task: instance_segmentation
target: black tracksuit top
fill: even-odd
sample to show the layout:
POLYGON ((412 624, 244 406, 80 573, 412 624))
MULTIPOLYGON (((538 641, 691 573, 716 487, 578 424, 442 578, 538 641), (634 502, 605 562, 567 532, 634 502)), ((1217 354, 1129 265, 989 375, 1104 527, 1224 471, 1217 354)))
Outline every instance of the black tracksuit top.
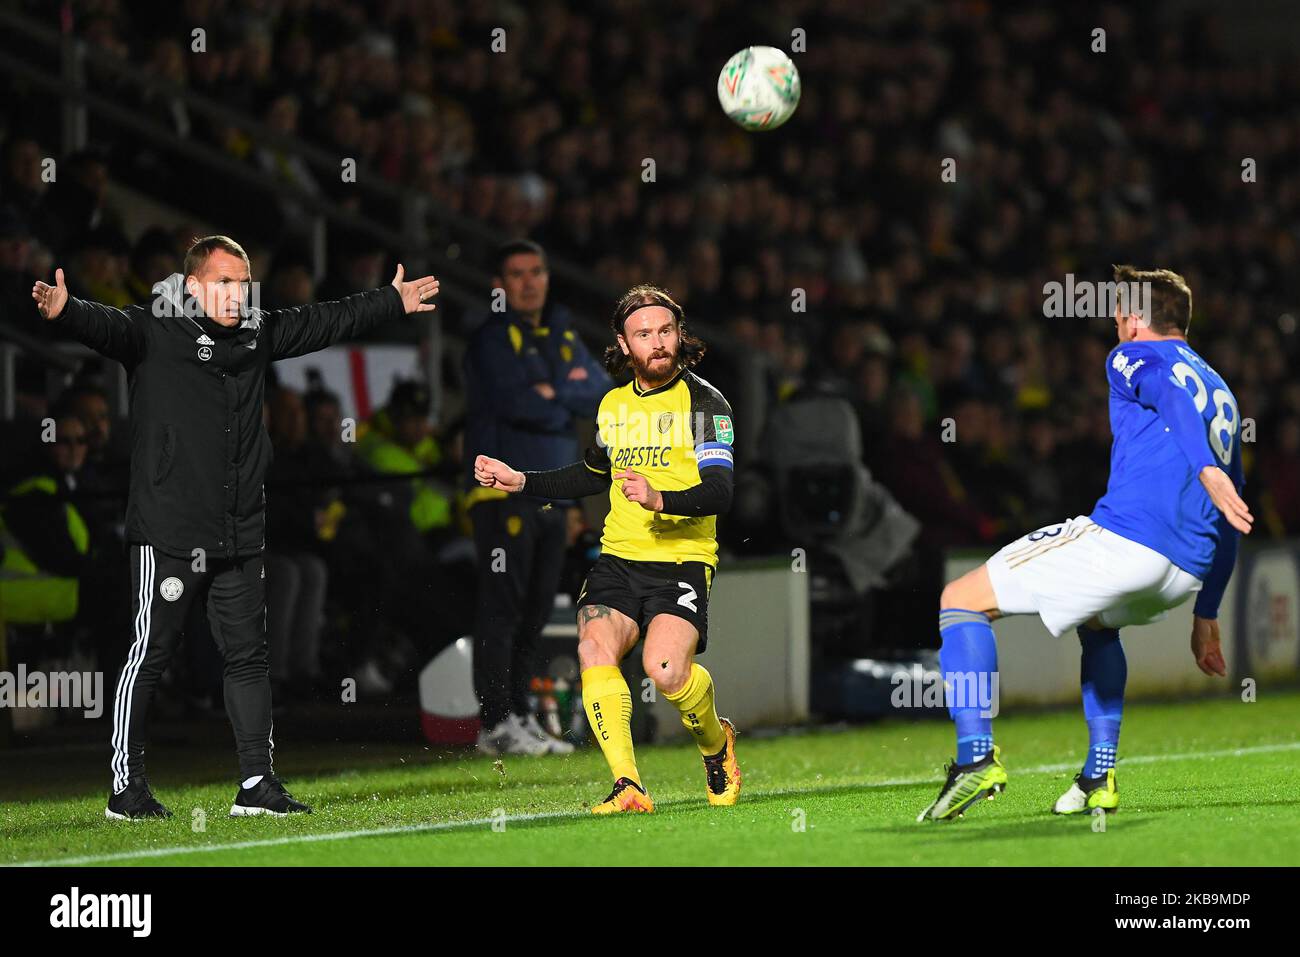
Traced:
MULTIPOLYGON (((390 285, 339 300, 273 311, 256 311, 237 328, 226 328, 208 319, 187 295, 182 309, 156 286, 152 301, 119 309, 70 297, 57 321, 86 346, 125 365, 129 377, 131 454, 126 530, 128 543, 148 544, 173 557, 196 558, 200 548, 208 558, 234 558, 259 554, 265 545, 265 498, 263 483, 272 458, 271 442, 263 422, 265 375, 270 362, 312 352, 357 336, 405 313, 398 291, 390 285)), ((170 281, 174 297, 179 287, 175 274, 170 281)))

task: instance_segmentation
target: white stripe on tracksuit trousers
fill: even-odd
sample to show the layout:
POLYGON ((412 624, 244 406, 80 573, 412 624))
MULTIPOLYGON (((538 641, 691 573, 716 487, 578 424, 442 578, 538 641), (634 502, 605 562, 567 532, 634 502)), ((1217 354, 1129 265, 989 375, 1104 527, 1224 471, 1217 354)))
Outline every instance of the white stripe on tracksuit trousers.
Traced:
POLYGON ((130 707, 136 678, 148 647, 149 631, 149 615, 153 593, 153 574, 155 566, 152 546, 140 545, 140 577, 134 633, 135 637, 119 679, 115 696, 112 744, 114 751, 112 762, 114 793, 119 793, 127 787, 129 778, 128 761, 128 746, 130 723, 130 707))
POLYGON ((132 556, 133 572, 138 572, 133 641, 118 680, 114 702, 111 764, 114 794, 126 789, 133 776, 143 775, 143 722, 162 673, 178 646, 191 602, 206 597, 211 634, 225 663, 224 676, 226 707, 236 736, 241 779, 272 772, 273 726, 270 715, 270 681, 267 661, 264 563, 262 555, 212 560, 204 571, 194 571, 190 560, 168 556, 149 545, 138 545, 132 556), (133 733, 137 740, 137 771, 132 774, 131 747, 133 733), (147 662, 151 665, 142 683, 140 675, 147 662))

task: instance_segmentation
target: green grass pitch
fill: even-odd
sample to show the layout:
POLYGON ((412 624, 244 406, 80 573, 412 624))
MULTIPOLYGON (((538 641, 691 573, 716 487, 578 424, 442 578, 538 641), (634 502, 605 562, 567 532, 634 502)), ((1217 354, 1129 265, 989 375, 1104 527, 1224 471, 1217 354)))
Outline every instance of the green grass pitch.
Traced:
POLYGON ((594 819, 585 808, 606 795, 609 783, 602 757, 594 747, 570 757, 488 759, 466 754, 436 755, 417 744, 371 755, 357 771, 297 774, 279 762, 292 790, 317 808, 309 818, 229 820, 231 783, 185 784, 174 768, 154 767, 154 790, 177 816, 166 822, 110 822, 103 818, 104 790, 97 786, 57 800, 18 800, 0 804, 0 862, 131 865, 1039 865, 1268 865, 1300 862, 1300 809, 1296 770, 1300 755, 1300 693, 1271 691, 1252 704, 1229 698, 1127 706, 1118 776, 1122 807, 1099 832, 1088 817, 1056 818, 1047 809, 1069 784, 1086 747, 1086 732, 1077 710, 1002 715, 994 725, 1011 778, 1007 793, 954 823, 918 825, 914 817, 935 794, 952 741, 947 721, 901 722, 770 736, 741 734, 738 747, 745 782, 740 805, 730 809, 707 806, 699 756, 689 741, 640 749, 638 760, 658 813, 594 819))

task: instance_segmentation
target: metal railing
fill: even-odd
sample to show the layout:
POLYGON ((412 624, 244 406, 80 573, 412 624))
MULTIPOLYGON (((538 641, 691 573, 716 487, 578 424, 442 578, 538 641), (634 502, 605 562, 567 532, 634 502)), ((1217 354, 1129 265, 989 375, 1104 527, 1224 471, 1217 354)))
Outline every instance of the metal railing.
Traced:
MULTIPOLYGON (((57 395, 72 382, 88 359, 98 359, 99 355, 80 343, 43 341, 7 324, 0 324, 0 421, 11 421, 16 417, 18 406, 18 365, 20 357, 34 361, 43 369, 46 395, 57 395)), ((114 362, 108 362, 109 371, 102 383, 107 392, 110 412, 123 419, 128 412, 128 383, 125 368, 114 362)))

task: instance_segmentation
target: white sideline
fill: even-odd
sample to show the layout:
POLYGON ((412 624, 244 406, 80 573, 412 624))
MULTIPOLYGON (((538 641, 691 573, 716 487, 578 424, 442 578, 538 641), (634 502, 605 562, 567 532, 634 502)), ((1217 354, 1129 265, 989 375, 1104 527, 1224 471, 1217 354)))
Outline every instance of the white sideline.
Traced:
MULTIPOLYGON (((557 811, 346 831, 328 832, 208 845, 186 845, 65 858, 32 860, 3 865, 12 867, 73 866, 167 857, 185 854, 214 852, 330 841, 408 833, 422 833, 464 828, 489 826, 495 823, 525 822, 567 818, 577 820, 591 817, 587 812, 557 811)), ((1232 757, 1300 750, 1300 741, 1192 753, 1145 755, 1120 757, 1120 771, 1123 766, 1205 758, 1232 757)), ((816 793, 846 787, 866 789, 929 784, 942 779, 934 776, 881 780, 856 784, 768 790, 753 792, 755 796, 765 797, 816 793)), ((1077 769, 1078 761, 1009 769, 1013 775, 1055 773, 1077 769)), ((662 802, 668 806, 677 802, 662 802)))

